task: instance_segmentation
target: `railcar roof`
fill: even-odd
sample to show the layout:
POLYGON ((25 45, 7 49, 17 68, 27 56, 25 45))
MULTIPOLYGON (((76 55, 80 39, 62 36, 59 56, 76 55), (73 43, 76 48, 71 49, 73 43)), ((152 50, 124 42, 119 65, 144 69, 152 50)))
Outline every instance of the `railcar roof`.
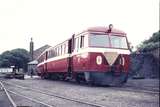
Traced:
MULTIPOLYGON (((91 27, 86 30, 86 31, 91 32, 106 32, 110 29, 107 27, 98 26, 96 27, 91 27)), ((111 33, 117 33, 122 34, 126 34, 126 33, 118 29, 113 28, 111 31, 111 33)))
MULTIPOLYGON (((77 36, 83 33, 88 32, 92 33, 93 32, 107 32, 109 29, 109 27, 97 26, 95 27, 89 27, 88 29, 76 34, 75 36, 77 36)), ((112 28, 111 33, 122 34, 126 35, 126 33, 118 29, 112 28)), ((70 38, 57 45, 56 46, 47 48, 43 53, 42 51, 42 53, 37 59, 47 51, 65 42, 69 40, 70 39, 72 38, 70 38)))

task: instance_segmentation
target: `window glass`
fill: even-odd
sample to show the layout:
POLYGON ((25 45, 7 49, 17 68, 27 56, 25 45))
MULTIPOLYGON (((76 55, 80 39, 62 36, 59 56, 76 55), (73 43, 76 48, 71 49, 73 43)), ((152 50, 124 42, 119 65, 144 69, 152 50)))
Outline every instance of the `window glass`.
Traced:
POLYGON ((76 38, 76 42, 77 40, 76 45, 77 51, 79 48, 79 38, 76 38))
POLYGON ((127 46, 126 37, 118 36, 112 36, 114 35, 110 36, 111 44, 112 47, 117 48, 127 48, 127 46))
POLYGON ((54 48, 53 50, 53 57, 57 56, 56 55, 56 52, 54 48))
POLYGON ((62 44, 60 47, 60 55, 62 55, 62 44))
POLYGON ((50 55, 50 49, 48 52, 48 58, 52 57, 50 55))
POLYGON ((55 53, 57 57, 57 48, 55 48, 55 53))
POLYGON ((59 47, 57 47, 57 56, 59 56, 59 47))
POLYGON ((57 52, 56 48, 54 49, 55 55, 56 56, 57 56, 57 52))
POLYGON ((82 34, 80 44, 80 48, 83 48, 84 46, 84 36, 82 34))
POLYGON ((66 44, 64 44, 63 47, 63 54, 67 53, 66 52, 66 44))
POLYGON ((75 38, 75 43, 74 43, 75 45, 75 49, 73 50, 77 51, 78 51, 78 50, 80 46, 79 45, 80 43, 79 38, 75 38))
POLYGON ((64 51, 64 45, 62 45, 61 48, 61 55, 63 55, 64 51))
POLYGON ((76 37, 74 40, 74 50, 76 50, 76 37))
POLYGON ((109 35, 93 35, 93 34, 89 36, 89 46, 98 47, 104 47, 119 48, 123 48, 127 49, 128 48, 127 44, 126 37, 122 36, 112 35, 107 36, 109 35))
POLYGON ((68 53, 68 43, 66 43, 66 46, 65 53, 68 53))
POLYGON ((53 57, 54 57, 54 50, 52 48, 50 51, 50 56, 53 57))
POLYGON ((89 38, 89 46, 103 47, 109 47, 109 39, 108 35, 90 35, 89 38))

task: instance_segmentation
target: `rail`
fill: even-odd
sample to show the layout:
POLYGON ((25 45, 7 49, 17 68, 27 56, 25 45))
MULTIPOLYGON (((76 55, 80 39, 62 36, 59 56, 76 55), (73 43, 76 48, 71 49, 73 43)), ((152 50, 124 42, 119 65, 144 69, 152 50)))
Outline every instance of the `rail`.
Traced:
POLYGON ((86 101, 83 101, 79 99, 70 98, 62 95, 58 95, 57 93, 52 93, 46 90, 41 90, 43 89, 40 90, 27 87, 20 85, 15 85, 14 83, 14 85, 8 82, 4 82, 7 84, 20 88, 28 90, 32 90, 32 91, 36 92, 50 96, 56 97, 62 99, 63 99, 74 102, 87 105, 94 107, 106 107, 103 105, 99 104, 86 101))
POLYGON ((5 92, 9 100, 13 106, 13 107, 17 107, 17 106, 9 94, 1 81, 0 80, 0 84, 3 89, 5 92))

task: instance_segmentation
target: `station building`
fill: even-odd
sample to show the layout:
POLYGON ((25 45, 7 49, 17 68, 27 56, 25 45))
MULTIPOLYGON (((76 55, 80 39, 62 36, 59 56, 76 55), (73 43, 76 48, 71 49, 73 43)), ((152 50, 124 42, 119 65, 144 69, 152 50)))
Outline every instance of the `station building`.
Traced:
POLYGON ((36 60, 41 53, 48 48, 52 46, 47 45, 47 44, 35 50, 34 49, 34 43, 32 38, 31 37, 30 46, 29 45, 30 49, 28 50, 30 50, 30 54, 32 59, 32 61, 28 63, 28 73, 30 76, 31 72, 35 72, 33 73, 36 74, 36 67, 38 63, 38 61, 36 60))

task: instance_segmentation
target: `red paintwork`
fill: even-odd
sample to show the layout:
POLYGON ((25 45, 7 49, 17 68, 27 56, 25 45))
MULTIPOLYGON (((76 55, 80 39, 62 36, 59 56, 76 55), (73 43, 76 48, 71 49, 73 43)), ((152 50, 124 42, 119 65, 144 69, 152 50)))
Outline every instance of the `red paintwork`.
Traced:
MULTIPOLYGON (((88 53, 88 57, 86 58, 82 58, 80 54, 78 55, 73 56, 73 71, 76 72, 87 72, 85 71, 92 72, 108 72, 110 69, 110 67, 105 57, 102 53, 88 53), (96 62, 96 58, 97 56, 101 56, 102 58, 102 64, 98 65, 96 62)), ((119 63, 117 64, 113 64, 116 68, 117 71, 121 69, 119 68, 122 67, 126 73, 127 71, 128 73, 129 65, 129 56, 127 55, 121 55, 124 57, 125 61, 125 62, 124 66, 120 65, 119 63)), ((84 54, 86 54, 85 52, 84 54)))
POLYGON ((41 75, 42 72, 44 72, 44 65, 41 65, 37 67, 37 71, 38 75, 41 75))
MULTIPOLYGON (((91 72, 109 72, 111 68, 111 67, 108 63, 105 57, 102 53, 90 52, 89 52, 87 57, 85 58, 81 57, 84 55, 82 54, 88 54, 86 53, 75 55, 71 58, 73 58, 73 63, 72 61, 73 67, 72 65, 73 69, 72 67, 73 72, 88 72, 86 71, 91 72), (96 62, 96 58, 97 56, 101 56, 102 58, 102 64, 98 65, 96 62)), ((46 71, 45 70, 44 71, 45 67, 44 65, 40 65, 38 68, 38 72, 41 73, 39 72, 67 72, 68 68, 68 58, 64 58, 64 59, 57 60, 46 63, 47 67, 46 71)), ((129 55, 121 54, 116 60, 114 64, 112 65, 114 66, 116 71, 119 71, 123 69, 123 73, 124 72, 128 73, 130 61, 129 63, 129 55), (125 61, 125 62, 124 66, 123 66, 119 64, 119 60, 120 56, 123 56, 125 61)))
MULTIPOLYGON (((105 57, 102 53, 94 52, 88 52, 88 55, 87 57, 83 57, 82 58, 83 54, 87 54, 87 53, 80 54, 72 56, 72 61, 71 65, 73 73, 74 72, 107 72, 111 70, 111 68, 108 63, 105 57), (97 66, 96 59, 97 56, 101 56, 102 58, 102 64, 98 65, 97 66)), ((69 64, 68 58, 64 58, 62 59, 57 60, 49 62, 48 62, 39 66, 37 66, 39 74, 43 72, 51 72, 55 73, 60 72, 64 72, 64 73, 68 72, 68 68, 69 64)), ((123 55, 119 55, 119 56, 113 65, 114 65, 115 69, 115 70, 119 71, 123 69, 124 72, 128 73, 129 67, 130 62, 129 55, 121 54, 123 55), (118 61, 119 61, 120 56, 123 56, 125 60, 125 62, 124 66, 120 65, 118 61)), ((106 32, 108 31, 108 28, 106 27, 93 27, 89 28, 83 32, 82 32, 77 35, 80 35, 84 33, 95 33, 102 34, 106 33, 110 35, 115 34, 119 34, 119 36, 126 36, 126 32, 125 34, 124 32, 113 28, 110 33, 106 32)), ((47 59, 46 54, 46 52, 43 52, 38 58, 38 62, 40 63, 47 59)), ((73 45, 72 49, 74 47, 73 45)), ((69 41, 68 39, 67 41, 69 41)), ((100 48, 102 48, 101 46, 100 48)), ((110 46, 109 48, 111 48, 110 46)), ((128 43, 128 40, 127 41, 128 43)))
POLYGON ((68 59, 66 58, 58 60, 55 61, 52 61, 47 63, 47 71, 50 72, 67 72, 68 66, 68 59))
POLYGON ((125 60, 125 63, 124 68, 127 73, 129 70, 130 63, 130 59, 129 55, 125 55, 125 53, 123 56, 125 60))

